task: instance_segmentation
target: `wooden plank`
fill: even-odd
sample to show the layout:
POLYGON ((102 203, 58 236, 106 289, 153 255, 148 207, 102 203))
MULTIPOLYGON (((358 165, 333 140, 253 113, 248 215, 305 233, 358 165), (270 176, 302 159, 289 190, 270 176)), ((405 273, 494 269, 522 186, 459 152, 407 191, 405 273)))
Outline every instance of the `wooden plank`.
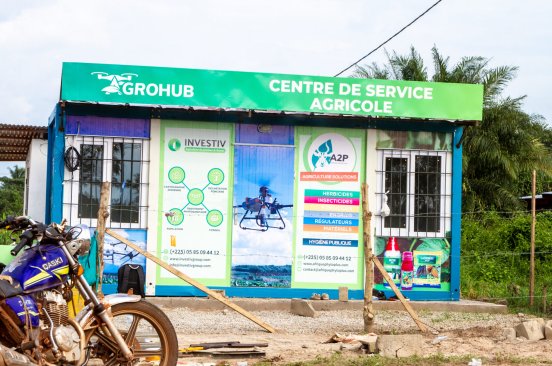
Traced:
POLYGON ((97 286, 97 293, 99 297, 103 296, 102 289, 102 281, 104 266, 103 258, 104 248, 104 241, 106 222, 107 217, 109 217, 109 212, 108 208, 109 202, 110 182, 103 182, 102 184, 100 196, 100 204, 98 212, 97 225, 97 242, 98 246, 97 257, 97 271, 99 280, 97 286))
POLYGON ((272 333, 276 332, 274 328, 246 310, 231 302, 220 294, 211 290, 202 284, 180 271, 148 252, 143 250, 138 246, 110 229, 105 230, 105 232, 114 238, 124 243, 147 258, 159 265, 171 273, 207 294, 232 309, 244 316, 268 331, 272 333))
POLYGON ((368 185, 365 183, 362 184, 362 196, 363 218, 363 237, 364 247, 365 269, 364 308, 363 306, 364 332, 371 333, 374 331, 375 323, 375 313, 374 313, 372 297, 374 281, 374 270, 372 262, 373 251, 372 250, 370 230, 372 213, 369 211, 368 202, 368 185))
POLYGON ((377 257, 373 255, 372 259, 374 263, 385 279, 393 290, 395 294, 417 325, 422 332, 427 332, 427 328, 421 321, 414 310, 406 300, 389 275, 377 257))
POLYGON ((189 347, 193 348, 197 347, 198 348, 206 349, 219 348, 245 348, 264 347, 268 347, 268 343, 241 343, 238 341, 234 342, 212 342, 192 344, 191 343, 189 347))

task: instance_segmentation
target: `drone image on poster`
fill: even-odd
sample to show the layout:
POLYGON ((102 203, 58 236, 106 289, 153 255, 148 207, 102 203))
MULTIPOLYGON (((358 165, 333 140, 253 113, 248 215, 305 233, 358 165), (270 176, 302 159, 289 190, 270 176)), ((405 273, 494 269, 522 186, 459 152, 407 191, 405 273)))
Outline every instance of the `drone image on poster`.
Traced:
POLYGON ((243 208, 245 211, 239 223, 239 227, 244 230, 252 230, 264 232, 271 228, 283 230, 286 226, 279 209, 290 207, 294 205, 283 205, 277 202, 276 198, 272 199, 272 195, 269 193, 269 189, 265 186, 261 186, 259 190, 259 196, 255 198, 246 197, 243 203, 233 208, 243 208), (257 227, 250 227, 246 226, 246 220, 253 220, 257 227), (276 223, 273 225, 270 223, 276 223))
POLYGON ((139 255, 141 254, 134 250, 129 251, 127 245, 121 242, 117 242, 106 246, 104 253, 104 261, 109 261, 113 264, 116 264, 120 266, 124 265, 128 262, 132 263, 135 257, 141 256, 139 255), (123 246, 122 250, 117 250, 117 246, 123 246))

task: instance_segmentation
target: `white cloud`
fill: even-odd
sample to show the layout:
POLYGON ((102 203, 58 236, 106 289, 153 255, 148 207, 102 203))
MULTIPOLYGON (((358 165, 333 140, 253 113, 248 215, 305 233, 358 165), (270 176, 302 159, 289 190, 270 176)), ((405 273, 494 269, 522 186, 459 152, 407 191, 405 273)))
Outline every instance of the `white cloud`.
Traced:
MULTIPOLYGON (((283 218, 286 228, 282 230, 275 228, 271 228, 264 232, 249 230, 244 230, 234 225, 233 236, 233 240, 232 265, 246 264, 263 265, 288 265, 292 263, 292 223, 287 218, 283 218)), ((273 222, 272 225, 277 226, 273 222)))
MULTIPOLYGON (((0 111, 0 122, 5 123, 45 124, 58 98, 62 61, 69 61, 145 65, 319 75, 333 75, 368 52, 405 25, 432 4, 433 0, 416 1, 400 0, 392 2, 285 0, 273 3, 248 0, 187 2, 172 0, 153 2, 142 0, 106 1, 36 0, 3 4, 0 20, 0 93, 3 107, 0 111)), ((490 0, 443 1, 412 26, 389 43, 385 48, 405 53, 412 44, 426 57, 434 44, 454 61, 465 55, 479 55, 491 58, 493 65, 516 65, 520 67, 518 77, 506 92, 515 96, 527 94, 526 108, 528 112, 541 113, 552 122, 552 105, 547 101, 548 87, 552 78, 545 70, 552 62, 550 41, 552 34, 548 14, 552 13, 552 2, 532 0, 527 2, 490 0)), ((385 53, 381 49, 365 61, 385 61, 385 53)))

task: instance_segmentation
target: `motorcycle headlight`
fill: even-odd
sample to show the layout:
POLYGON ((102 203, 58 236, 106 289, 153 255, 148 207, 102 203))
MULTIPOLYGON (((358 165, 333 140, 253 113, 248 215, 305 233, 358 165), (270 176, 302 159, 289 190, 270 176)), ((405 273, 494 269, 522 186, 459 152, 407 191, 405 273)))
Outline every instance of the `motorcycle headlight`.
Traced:
POLYGON ((79 227, 80 231, 78 237, 68 243, 67 246, 68 249, 72 255, 78 254, 79 255, 83 255, 87 254, 90 250, 90 245, 91 239, 90 234, 90 230, 87 225, 80 224, 75 226, 75 228, 79 227))

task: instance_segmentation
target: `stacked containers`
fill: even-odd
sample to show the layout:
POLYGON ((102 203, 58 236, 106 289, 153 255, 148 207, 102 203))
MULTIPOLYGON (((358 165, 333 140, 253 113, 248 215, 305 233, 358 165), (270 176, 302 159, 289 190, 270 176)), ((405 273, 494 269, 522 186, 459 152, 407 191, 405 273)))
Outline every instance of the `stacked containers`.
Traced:
MULTIPOLYGON (((389 275, 392 279, 395 285, 400 286, 401 264, 401 255, 396 238, 391 236, 388 240, 385 251, 383 257, 383 265, 385 270, 389 275)), ((383 284, 387 287, 390 287, 386 280, 383 284)))

